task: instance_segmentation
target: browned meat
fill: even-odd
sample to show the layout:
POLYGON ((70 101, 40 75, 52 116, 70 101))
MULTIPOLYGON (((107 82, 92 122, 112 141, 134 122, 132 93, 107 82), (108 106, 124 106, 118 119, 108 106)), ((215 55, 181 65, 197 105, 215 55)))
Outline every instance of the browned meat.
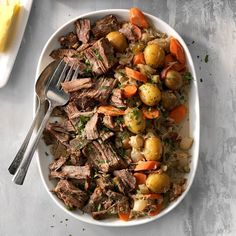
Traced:
POLYGON ((103 175, 101 176, 96 180, 97 186, 101 187, 103 189, 113 189, 114 187, 114 183, 113 183, 110 175, 103 175))
POLYGON ((76 78, 78 78, 79 75, 86 75, 87 73, 87 66, 86 64, 82 62, 81 58, 77 57, 66 56, 68 57, 64 57, 64 60, 66 64, 67 62, 70 67, 73 67, 74 71, 75 70, 77 71, 72 75, 76 78))
POLYGON ((114 121, 112 116, 106 115, 103 117, 103 124, 109 129, 114 130, 112 131, 117 131, 118 128, 114 121))
POLYGON ((113 88, 112 95, 110 101, 111 104, 119 108, 126 108, 126 104, 124 102, 122 98, 122 90, 118 88, 114 89, 113 88))
POLYGON ((72 57, 77 54, 77 51, 73 49, 60 49, 62 48, 54 50, 50 53, 50 55, 51 57, 56 60, 61 59, 63 59, 65 57, 72 57))
POLYGON ((113 31, 117 31, 120 27, 120 25, 115 16, 111 15, 108 15, 99 20, 97 20, 95 25, 92 29, 92 32, 95 37, 95 38, 100 39, 98 38, 104 37, 109 33, 113 31))
POLYGON ((71 209, 78 208, 78 209, 82 209, 84 206, 88 198, 88 195, 83 191, 73 185, 70 181, 66 180, 60 180, 57 184, 57 186, 51 191, 53 192, 63 201, 65 205, 71 209))
POLYGON ((60 169, 66 162, 68 158, 69 157, 63 156, 60 157, 60 158, 56 160, 52 163, 49 165, 49 169, 52 171, 56 171, 60 169))
POLYGON ((114 66, 117 60, 115 59, 114 55, 114 51, 112 46, 108 40, 109 39, 103 38, 96 42, 90 47, 83 51, 83 52, 89 63, 92 71, 95 75, 99 75, 104 74, 112 67, 114 66))
POLYGON ((140 39, 142 34, 140 29, 136 26, 130 23, 127 23, 122 26, 122 27, 119 31, 126 36, 126 38, 130 41, 136 41, 140 39))
POLYGON ((125 168, 127 165, 124 160, 119 157, 109 143, 105 143, 96 141, 94 141, 90 143, 82 150, 84 155, 88 158, 88 160, 91 164, 91 165, 100 170, 106 173, 114 170, 119 169, 125 168))
POLYGON ((61 157, 62 156, 68 156, 67 147, 61 143, 57 141, 57 142, 53 144, 51 148, 51 152, 55 159, 57 159, 61 157))
POLYGON ((89 43, 83 43, 80 47, 76 49, 77 52, 81 52, 90 47, 95 43, 93 42, 89 43))
POLYGON ((69 143, 70 147, 74 152, 80 150, 86 146, 89 142, 90 141, 85 138, 87 137, 80 136, 78 135, 77 137, 71 140, 70 141, 69 143))
POLYGON ((114 136, 114 133, 110 131, 101 130, 99 135, 102 141, 106 141, 107 140, 113 136, 114 136))
POLYGON ((120 177, 121 180, 126 189, 126 191, 133 191, 131 190, 135 189, 136 185, 136 180, 134 176, 126 169, 121 170, 115 171, 114 170, 114 175, 120 177))
POLYGON ((68 178, 73 179, 83 180, 88 178, 89 176, 90 178, 91 171, 89 165, 81 166, 73 166, 65 165, 67 166, 62 166, 62 167, 61 171, 52 171, 49 176, 50 179, 57 178, 64 179, 68 178))
POLYGON ((105 189, 103 189, 99 187, 95 188, 95 189, 93 193, 90 197, 88 204, 84 207, 84 211, 87 212, 87 213, 96 211, 100 202, 103 202, 107 200, 106 192, 105 189))
POLYGON ((50 132, 51 135, 57 140, 63 144, 67 142, 68 140, 69 142, 70 137, 70 133, 66 130, 59 124, 55 123, 48 123, 46 127, 46 131, 50 132))
POLYGON ((94 191, 94 192, 91 196, 88 203, 84 208, 86 212, 91 213, 94 218, 98 220, 106 218, 111 215, 115 215, 122 211, 123 212, 128 213, 130 210, 128 199, 127 197, 121 194, 114 192, 110 190, 106 191, 105 190, 100 188, 101 187, 97 187, 94 191))
POLYGON ((79 45, 78 39, 75 33, 71 32, 67 34, 68 35, 62 36, 60 37, 59 40, 60 43, 63 48, 65 48, 72 49, 70 48, 76 49, 79 45))
POLYGON ((117 176, 113 178, 113 181, 116 187, 118 188, 119 192, 123 193, 124 195, 126 193, 126 189, 120 177, 117 176))
POLYGON ((78 109, 77 108, 77 107, 74 101, 70 102, 66 105, 65 110, 65 111, 67 114, 69 119, 73 119, 77 117, 79 117, 79 113, 80 113, 78 109))
POLYGON ((67 92, 72 92, 80 90, 85 88, 89 88, 92 87, 92 82, 91 78, 79 78, 81 79, 71 80, 73 81, 68 81, 61 83, 61 85, 64 91, 67 92))
POLYGON ((66 119, 60 123, 63 128, 69 132, 75 132, 76 131, 70 120, 66 119))
POLYGON ((90 24, 90 20, 88 19, 78 19, 75 23, 75 27, 77 36, 80 41, 85 44, 86 43, 88 43, 89 39, 91 26, 90 24))
POLYGON ((95 113, 87 123, 85 126, 85 129, 84 129, 86 136, 88 140, 93 140, 98 138, 99 136, 98 130, 97 129, 98 117, 98 113, 95 113))

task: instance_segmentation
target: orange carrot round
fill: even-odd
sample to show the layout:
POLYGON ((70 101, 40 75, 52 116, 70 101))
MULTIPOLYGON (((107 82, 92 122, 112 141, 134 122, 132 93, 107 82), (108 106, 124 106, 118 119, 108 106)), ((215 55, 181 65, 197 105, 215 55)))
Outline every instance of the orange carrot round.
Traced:
POLYGON ((107 106, 102 106, 98 107, 98 108, 97 112, 100 113, 107 115, 114 116, 120 116, 125 114, 125 111, 109 105, 107 106))
POLYGON ((129 98, 135 95, 137 91, 137 87, 138 86, 134 85, 129 84, 131 85, 126 85, 123 89, 123 95, 125 98, 129 98))
POLYGON ((128 221, 129 219, 130 214, 125 213, 123 212, 119 212, 118 215, 119 215, 119 219, 124 221, 128 221))
POLYGON ((138 71, 131 69, 127 67, 125 69, 126 74, 129 78, 133 78, 133 79, 146 83, 147 81, 147 77, 138 71))
POLYGON ((152 194, 146 194, 145 193, 144 198, 149 199, 163 199, 163 196, 160 194, 154 193, 150 193, 152 194))
POLYGON ((171 65, 172 65, 172 68, 177 71, 180 71, 184 69, 185 68, 185 64, 182 64, 174 59, 174 58, 171 54, 167 54, 165 57, 164 63, 165 67, 166 68, 171 65))
POLYGON ((135 168, 134 171, 139 171, 152 170, 156 169, 160 166, 160 162, 154 161, 142 161, 138 162, 138 163, 135 168))
POLYGON ((155 119, 159 117, 159 111, 157 109, 153 108, 150 108, 146 109, 148 108, 143 108, 142 111, 145 118, 150 119, 155 119))
POLYGON ((134 173, 134 178, 135 176, 137 185, 145 184, 146 182, 147 176, 145 174, 141 173, 134 173))
POLYGON ((184 105, 180 105, 174 108, 174 109, 170 111, 169 116, 171 118, 178 124, 182 122, 185 118, 187 113, 187 109, 184 105))
POLYGON ((154 216, 160 213, 163 207, 163 206, 162 202, 161 204, 157 204, 156 207, 156 209, 150 212, 149 211, 149 216, 154 216))
POLYGON ((138 8, 131 8, 129 12, 129 16, 130 20, 131 23, 138 26, 142 28, 148 28, 149 26, 149 24, 145 16, 142 11, 138 8))
POLYGON ((133 64, 136 65, 141 64, 145 64, 145 60, 144 55, 141 51, 140 53, 136 54, 133 59, 133 64))
POLYGON ((180 63, 185 65, 186 61, 185 54, 184 50, 182 46, 177 39, 176 39, 172 37, 170 40, 170 50, 171 54, 175 56, 176 58, 180 63))

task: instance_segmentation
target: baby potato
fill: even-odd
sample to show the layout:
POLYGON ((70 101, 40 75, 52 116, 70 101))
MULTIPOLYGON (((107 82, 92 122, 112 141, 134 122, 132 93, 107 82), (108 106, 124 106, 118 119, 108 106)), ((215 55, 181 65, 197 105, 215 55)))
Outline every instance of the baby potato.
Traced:
POLYGON ((135 135, 137 136, 132 136, 131 135, 130 140, 129 142, 132 147, 133 148, 134 148, 138 149, 143 147, 144 141, 143 137, 140 135, 135 135))
POLYGON ((169 70, 171 71, 168 71, 165 79, 165 84, 169 89, 173 90, 177 90, 181 88, 183 84, 183 80, 181 74, 178 72, 173 70, 169 70))
POLYGON ((141 133, 145 130, 146 126, 146 123, 142 112, 137 108, 129 108, 125 110, 124 120, 125 124, 130 131, 135 134, 141 133))
POLYGON ((113 31, 113 32, 108 33, 106 37, 115 49, 116 51, 120 52, 124 52, 125 50, 128 46, 128 44, 125 36, 121 33, 117 31, 113 31))
POLYGON ((143 152, 144 156, 145 156, 146 160, 151 161, 156 161, 160 160, 162 153, 162 145, 161 141, 158 137, 154 136, 148 137, 145 141, 143 152))
POLYGON ((178 99, 175 94, 171 91, 164 91, 166 92, 162 92, 162 98, 161 96, 162 105, 165 109, 169 111, 170 110, 172 109, 177 105, 178 99))
POLYGON ((145 83, 139 87, 139 94, 140 98, 144 104, 148 105, 149 106, 153 106, 158 104, 161 99, 161 93, 159 89, 156 85, 149 83, 145 83))
POLYGON ((147 65, 149 65, 153 67, 154 68, 156 68, 164 63, 165 53, 163 49, 157 44, 151 44, 147 46, 146 47, 144 51, 144 57, 147 65))
POLYGON ((170 179, 168 175, 164 173, 152 173, 154 174, 149 174, 149 175, 146 181, 146 185, 152 192, 157 193, 163 193, 167 192, 170 188, 170 179))

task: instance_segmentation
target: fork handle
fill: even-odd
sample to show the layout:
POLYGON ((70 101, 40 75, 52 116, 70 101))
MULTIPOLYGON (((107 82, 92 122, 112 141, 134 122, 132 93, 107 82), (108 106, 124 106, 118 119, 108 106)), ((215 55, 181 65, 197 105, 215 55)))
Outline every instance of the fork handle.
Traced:
POLYGON ((15 174, 22 160, 27 147, 31 137, 34 129, 39 118, 39 116, 43 107, 41 102, 40 102, 37 109, 34 119, 30 128, 23 142, 14 159, 10 165, 8 169, 9 173, 13 175, 15 174))
POLYGON ((13 182, 18 185, 22 185, 24 182, 25 177, 27 173, 29 165, 30 165, 33 155, 37 147, 43 131, 46 125, 55 106, 54 106, 50 103, 46 114, 45 115, 44 119, 43 119, 41 124, 36 135, 33 140, 29 148, 29 151, 25 153, 25 154, 21 163, 18 169, 13 178, 13 182))

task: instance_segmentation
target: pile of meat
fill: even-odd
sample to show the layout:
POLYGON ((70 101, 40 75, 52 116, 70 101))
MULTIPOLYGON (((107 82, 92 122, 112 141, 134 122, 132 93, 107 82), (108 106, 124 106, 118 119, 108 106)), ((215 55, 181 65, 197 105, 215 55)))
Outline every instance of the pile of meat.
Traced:
POLYGON ((93 27, 89 19, 80 19, 75 22, 75 31, 59 38, 61 47, 51 53, 51 57, 55 59, 62 59, 76 70, 78 79, 63 83, 62 85, 64 90, 70 93, 70 100, 68 104, 55 110, 53 115, 60 117, 59 121, 48 124, 44 133, 44 139, 46 143, 52 147, 51 151, 55 159, 50 166, 50 179, 55 179, 58 181, 56 187, 52 190, 64 203, 70 209, 78 209, 91 214, 96 219, 102 219, 112 215, 129 212, 132 204, 132 191, 134 191, 136 184, 136 180, 131 173, 130 167, 128 168, 130 161, 127 156, 119 152, 114 145, 114 132, 118 130, 123 130, 122 124, 115 120, 110 116, 105 116, 97 113, 96 111, 98 104, 110 104, 117 107, 126 107, 125 101, 122 100, 120 88, 116 88, 117 82, 110 69, 117 63, 112 45, 109 42, 105 37, 110 31, 120 30, 120 24, 114 15, 109 15, 97 21, 93 27))

